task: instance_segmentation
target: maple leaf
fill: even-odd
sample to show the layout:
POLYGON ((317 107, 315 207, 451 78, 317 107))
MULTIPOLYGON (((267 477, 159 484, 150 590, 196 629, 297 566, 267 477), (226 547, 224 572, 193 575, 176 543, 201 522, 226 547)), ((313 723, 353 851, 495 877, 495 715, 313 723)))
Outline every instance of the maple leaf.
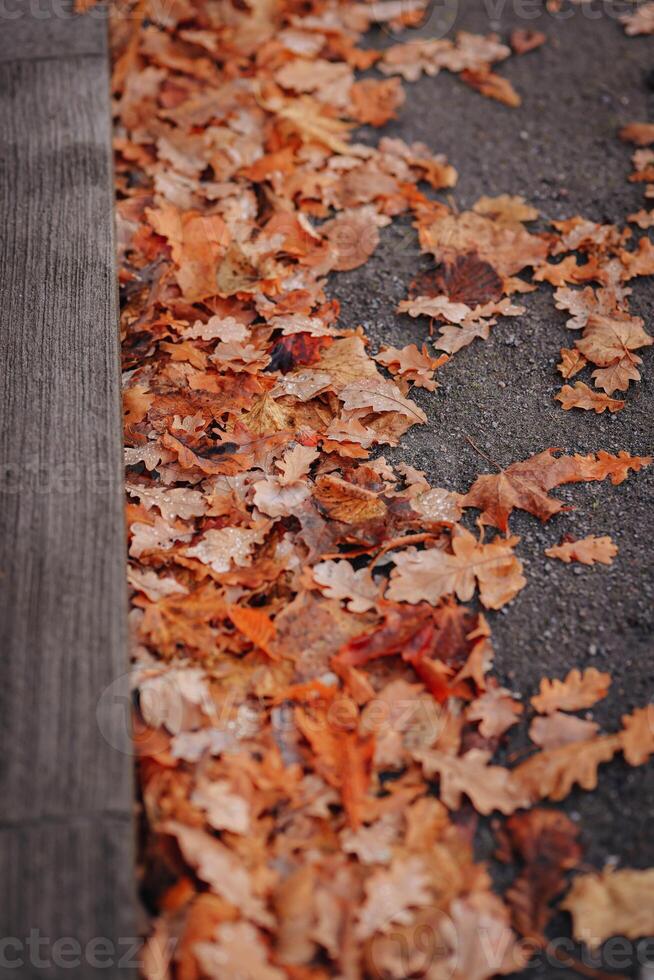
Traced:
POLYGON ((586 538, 573 541, 565 541, 558 545, 545 549, 545 554, 549 557, 556 558, 566 563, 576 561, 588 565, 599 563, 610 565, 618 551, 617 547, 609 536, 598 537, 590 534, 586 538))
POLYGON ((363 568, 356 571, 348 561, 336 561, 330 560, 319 563, 312 568, 312 575, 314 580, 321 588, 324 594, 330 598, 344 600, 348 609, 352 612, 364 612, 374 607, 379 599, 379 591, 368 569, 363 568))
POLYGON ((601 368, 592 373, 597 385, 610 394, 615 390, 626 390, 631 380, 639 380, 640 375, 635 366, 642 360, 631 352, 654 343, 654 339, 643 330, 643 319, 626 314, 607 316, 591 313, 586 324, 583 337, 577 341, 577 347, 586 358, 601 368))
POLYGON ((607 938, 616 934, 634 939, 654 933, 654 904, 651 899, 654 888, 654 869, 640 870, 624 869, 616 870, 609 867, 602 872, 580 875, 574 878, 569 892, 560 906, 573 916, 573 935, 595 949, 607 938))
POLYGON ((587 741, 570 743, 562 747, 537 753, 515 768, 512 772, 515 780, 529 795, 532 802, 546 797, 556 801, 564 799, 576 783, 586 790, 592 790, 597 786, 598 768, 600 764, 611 760, 620 747, 619 739, 616 735, 594 738, 587 741))
POLYGON ((644 764, 654 752, 654 705, 650 704, 645 707, 636 709, 631 713, 622 717, 622 730, 618 733, 622 750, 625 759, 629 765, 635 766, 644 764))
POLYGON ((601 451, 595 456, 556 456, 560 450, 550 448, 523 461, 514 463, 498 473, 479 476, 461 502, 463 507, 475 507, 482 511, 481 519, 483 523, 496 527, 505 533, 508 529, 508 518, 514 509, 522 509, 545 521, 555 514, 568 508, 560 501, 549 496, 549 491, 555 487, 574 482, 602 480, 609 474, 614 483, 623 481, 630 467, 637 471, 652 460, 648 457, 631 457, 623 451, 616 457, 601 451))
POLYGON ((432 750, 419 751, 416 756, 428 778, 438 775, 440 780, 439 798, 450 809, 456 810, 460 808, 462 795, 467 795, 478 812, 487 815, 496 810, 509 814, 520 808, 528 806, 530 801, 526 786, 515 780, 513 772, 503 767, 488 765, 492 753, 479 749, 470 749, 464 756, 456 757, 432 750))
POLYGON ((455 594, 462 602, 471 599, 477 582, 481 601, 486 608, 498 609, 514 598, 526 583, 520 562, 513 553, 513 547, 520 539, 514 536, 506 539, 496 538, 488 544, 481 543, 466 529, 457 526, 452 533, 452 554, 436 548, 420 552, 408 551, 394 555, 395 565, 387 595, 393 601, 416 603, 425 600, 435 605, 444 595, 455 594))
POLYGON ((582 673, 576 668, 572 669, 563 681, 556 679, 550 680, 543 678, 540 683, 540 693, 531 698, 531 702, 536 711, 542 714, 548 714, 557 710, 569 710, 574 711, 590 707, 607 695, 611 680, 610 674, 601 672, 591 666, 582 673))

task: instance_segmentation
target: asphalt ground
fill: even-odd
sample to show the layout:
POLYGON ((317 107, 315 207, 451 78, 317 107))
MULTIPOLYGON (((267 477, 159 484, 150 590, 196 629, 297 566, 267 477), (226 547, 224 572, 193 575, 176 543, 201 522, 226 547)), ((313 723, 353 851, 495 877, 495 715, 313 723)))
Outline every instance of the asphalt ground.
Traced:
MULTIPOLYGON (((438 34, 439 11, 452 16, 450 31, 497 32, 505 39, 514 27, 545 31, 548 43, 527 55, 514 56, 498 67, 522 95, 522 106, 514 110, 482 97, 447 72, 406 85, 407 101, 382 134, 425 143, 445 155, 460 173, 451 198, 461 210, 471 206, 481 195, 520 194, 540 210, 544 222, 579 214, 596 221, 624 224, 626 215, 643 207, 643 184, 628 183, 631 148, 618 140, 617 129, 627 122, 654 119, 654 38, 628 38, 615 17, 629 5, 594 2, 579 8, 564 0, 559 15, 543 12, 539 0, 477 0, 432 7, 432 20, 408 37, 438 34)), ((507 609, 489 615, 496 651, 495 672, 503 684, 527 697, 536 692, 541 676, 562 677, 573 667, 594 666, 613 675, 611 693, 591 711, 606 732, 618 728, 621 715, 654 698, 653 597, 654 465, 615 488, 609 482, 570 486, 554 493, 576 508, 543 525, 522 511, 513 514, 511 529, 522 537, 517 553, 525 563, 528 585, 507 609), (611 534, 620 551, 612 567, 571 565, 547 559, 543 550, 564 535, 611 534)), ((561 346, 571 346, 573 336, 565 327, 566 316, 554 308, 550 285, 524 297, 526 314, 497 323, 488 341, 477 341, 454 356, 438 375, 442 386, 433 394, 416 388, 412 395, 428 416, 428 425, 414 427, 386 457, 422 468, 432 484, 464 492, 478 473, 493 469, 473 449, 466 436, 501 467, 552 446, 580 453, 626 450, 640 455, 653 451, 654 347, 644 350, 643 380, 627 392, 627 407, 614 415, 562 410, 552 397, 563 383, 555 368, 561 346)), ((644 868, 654 865, 654 775, 652 767, 630 768, 620 758, 601 768, 599 786, 595 792, 573 791, 562 807, 580 824, 588 868, 615 861, 622 867, 644 868)), ((341 323, 364 326, 375 350, 383 344, 402 345, 427 339, 427 322, 394 313, 411 280, 426 265, 409 222, 400 220, 383 231, 382 243, 365 267, 334 277, 329 291, 342 302, 341 323)), ((604 952, 603 970, 638 978, 643 951, 631 942, 623 953, 604 952)), ((654 327, 654 279, 634 280, 630 311, 643 317, 651 333, 654 327)), ((534 963, 519 976, 565 980, 580 975, 549 960, 534 963)), ((478 836, 480 857, 490 858, 494 845, 490 825, 482 821, 478 836)), ((527 745, 525 726, 511 740, 506 754, 519 758, 527 745)), ((570 918, 560 914, 552 923, 551 936, 569 936, 570 918)), ((381 30, 371 43, 385 45, 400 40, 381 30)), ((379 133, 363 129, 360 138, 377 141, 379 133)), ((501 885, 512 870, 494 869, 501 885)))

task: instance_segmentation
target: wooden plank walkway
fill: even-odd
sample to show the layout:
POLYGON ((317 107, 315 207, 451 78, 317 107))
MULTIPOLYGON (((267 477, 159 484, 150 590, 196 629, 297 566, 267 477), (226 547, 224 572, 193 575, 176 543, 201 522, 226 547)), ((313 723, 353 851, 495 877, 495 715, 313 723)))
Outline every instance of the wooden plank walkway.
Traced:
POLYGON ((134 936, 133 796, 128 726, 125 577, 116 282, 114 263, 106 19, 97 16, 75 17, 56 0, 48 17, 45 2, 19 2, 0 11, 0 574, 0 723, 2 754, 0 758, 0 977, 129 977, 130 941, 134 936))

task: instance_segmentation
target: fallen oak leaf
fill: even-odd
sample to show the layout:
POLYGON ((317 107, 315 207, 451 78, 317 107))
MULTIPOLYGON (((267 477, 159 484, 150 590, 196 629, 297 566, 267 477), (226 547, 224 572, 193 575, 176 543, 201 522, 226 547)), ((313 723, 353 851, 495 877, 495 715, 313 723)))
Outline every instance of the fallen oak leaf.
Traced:
POLYGON ((469 69, 460 73, 461 80, 484 96, 491 98, 511 108, 516 108, 521 105, 522 99, 509 80, 485 67, 478 70, 469 69))
POLYGON ((562 348, 560 351, 561 360, 557 365, 557 369, 562 376, 566 379, 571 378, 584 368, 587 363, 585 356, 577 348, 569 349, 562 348))
POLYGON ((622 728, 619 734, 620 743, 624 757, 629 765, 636 766, 644 764, 654 752, 654 705, 650 704, 644 707, 635 709, 632 713, 622 716, 622 728))
POLYGON ((450 810, 460 809, 463 793, 467 796, 480 814, 487 815, 496 810, 508 815, 518 809, 529 806, 530 798, 526 787, 514 779, 514 772, 500 766, 489 765, 491 752, 479 749, 470 749, 465 755, 458 757, 432 750, 416 752, 415 757, 422 765, 424 773, 428 778, 439 777, 440 781, 439 798, 450 810))
POLYGON ((258 924, 269 927, 274 925, 273 916, 265 907, 261 899, 253 894, 251 876, 237 855, 215 837, 197 828, 185 825, 176 821, 168 821, 161 826, 161 831, 175 838, 185 860, 196 872, 199 877, 208 884, 213 891, 240 910, 247 917, 258 924))
POLYGON ((399 413, 422 423, 426 423, 427 417, 417 404, 403 396, 399 388, 391 382, 381 377, 372 377, 350 384, 341 390, 338 396, 343 403, 344 409, 349 411, 360 410, 378 413, 399 413))
POLYGON ((431 358, 424 343, 421 351, 415 344, 410 344, 401 349, 390 347, 383 347, 379 353, 375 356, 375 360, 386 367, 391 373, 399 375, 417 386, 433 391, 439 386, 434 379, 435 370, 449 360, 448 354, 444 354, 436 358, 431 358))
POLYGON ((514 545, 519 541, 519 537, 497 538, 487 544, 480 542, 466 529, 455 526, 451 538, 452 554, 436 548, 419 552, 414 550, 397 553, 393 558, 395 564, 387 594, 388 599, 399 602, 417 603, 424 600, 434 605, 445 595, 454 594, 462 601, 470 600, 478 583, 481 602, 487 608, 498 609, 513 599, 526 583, 522 570, 522 565, 513 552, 514 545))
POLYGON ((366 897, 360 909, 355 932, 358 940, 364 940, 379 932, 389 932, 393 926, 410 924, 413 920, 411 909, 430 905, 433 900, 429 887, 429 877, 426 867, 420 857, 416 855, 395 858, 389 868, 376 870, 367 880, 365 884, 366 897))
POLYGON ((540 693, 531 698, 531 703, 535 710, 542 714, 548 714, 557 710, 565 710, 574 711, 590 707, 607 695, 611 682, 610 674, 598 671, 595 667, 589 667, 582 673, 576 667, 570 671, 564 680, 543 678, 540 683, 540 693))
POLYGON ((375 606, 379 598, 379 590, 373 580, 369 570, 365 567, 356 571, 348 560, 337 561, 329 560, 317 563, 311 570, 313 579, 327 597, 344 601, 348 609, 352 612, 365 612, 375 606))
POLYGON ((654 123, 641 123, 635 122, 625 125, 620 129, 618 134, 621 140, 625 142, 630 142, 640 147, 645 147, 654 144, 654 123))
POLYGON ((466 718, 470 721, 479 721, 479 733, 485 738, 493 738, 502 735, 511 727, 517 723, 524 710, 524 706, 518 701, 511 697, 510 692, 504 688, 498 686, 490 687, 485 692, 469 704, 465 712, 466 718))
POLYGON ((654 891, 654 868, 643 870, 622 869, 618 870, 607 867, 602 872, 581 875, 574 878, 569 892, 561 904, 561 908, 569 912, 573 919, 573 934, 576 939, 583 941, 595 949, 608 937, 618 935, 633 939, 654 934, 654 903, 651 898, 654 891))
POLYGON ((546 43, 547 39, 547 35, 540 31, 525 29, 515 29, 511 32, 510 39, 510 44, 516 54, 521 55, 531 52, 546 43))
POLYGON ((565 411, 575 408, 586 410, 593 410, 600 415, 607 409, 612 413, 616 412, 625 407, 625 401, 612 398, 605 394, 593 391, 583 382, 577 381, 574 386, 566 385, 554 396, 560 403, 565 411))
POLYGON ((621 747, 617 734, 595 738, 582 742, 575 742, 562 747, 537 753, 512 770, 513 777, 529 795, 532 803, 545 797, 558 802, 567 796, 576 783, 586 790, 595 789, 597 785, 598 769, 600 764, 611 760, 621 747))
POLYGON ((574 541, 566 541, 558 545, 545 549, 545 554, 549 557, 558 559, 566 563, 574 561, 587 565, 599 563, 610 565, 618 552, 618 548, 609 536, 598 537, 594 535, 590 535, 585 538, 574 541))
POLYGON ((585 741, 595 738, 600 726, 596 723, 557 711, 547 715, 534 718, 529 729, 529 737, 540 749, 555 749, 576 742, 585 741))
POLYGON ((231 922, 227 921, 220 924, 216 929, 212 941, 200 941, 193 944, 193 952, 205 976, 239 978, 239 980, 284 980, 288 975, 284 970, 272 965, 269 960, 269 951, 262 932, 246 921, 231 922))

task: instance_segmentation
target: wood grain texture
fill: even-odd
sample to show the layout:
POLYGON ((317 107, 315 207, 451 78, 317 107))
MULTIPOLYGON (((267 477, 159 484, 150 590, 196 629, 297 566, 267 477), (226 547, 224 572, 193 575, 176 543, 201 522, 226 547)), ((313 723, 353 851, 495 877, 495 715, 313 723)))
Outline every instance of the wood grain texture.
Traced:
POLYGON ((126 599, 116 285, 114 260, 107 65, 107 53, 96 55, 0 63, 0 587, 3 596, 0 617, 0 872, 4 898, 0 904, 0 938, 15 937, 5 956, 0 948, 0 977, 130 977, 122 941, 134 936, 132 788, 126 673, 126 599), (102 964, 83 954, 77 967, 70 946, 63 968, 52 953, 55 940, 71 937, 85 947, 96 936, 108 940, 102 964), (48 940, 37 958, 24 946, 33 929, 48 940), (25 962, 18 970, 6 964, 21 954, 25 962))
POLYGON ((73 0, 0 0, 0 62, 13 60, 57 58, 79 55, 106 55, 107 11, 105 5, 99 5, 83 16, 75 15, 73 8, 73 0))

